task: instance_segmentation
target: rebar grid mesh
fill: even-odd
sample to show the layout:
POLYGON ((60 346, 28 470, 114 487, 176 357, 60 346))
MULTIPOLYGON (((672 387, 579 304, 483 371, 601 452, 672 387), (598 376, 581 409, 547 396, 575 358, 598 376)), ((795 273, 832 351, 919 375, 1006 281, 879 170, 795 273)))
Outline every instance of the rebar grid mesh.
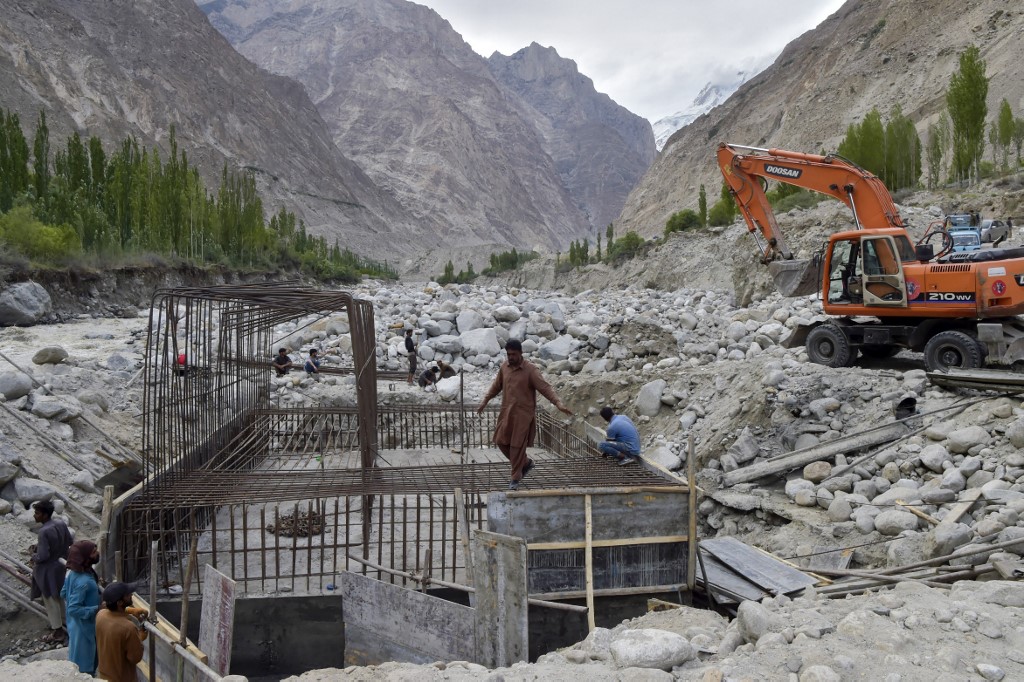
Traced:
MULTIPOLYGON (((466 514, 471 527, 483 527, 487 492, 507 489, 510 469, 505 461, 470 462, 467 453, 489 447, 499 410, 491 408, 478 415, 464 404, 381 408, 377 402, 373 305, 342 293, 307 291, 279 285, 248 285, 160 291, 154 297, 146 364, 144 451, 148 479, 141 492, 128 501, 115 523, 125 577, 143 575, 151 541, 160 538, 162 582, 181 580, 193 540, 198 541, 197 562, 210 563, 242 583, 246 591, 276 591, 283 588, 320 591, 339 570, 369 570, 349 557, 350 551, 366 560, 455 580, 463 578, 459 521, 454 491, 461 488, 467 501, 466 514), (347 311, 352 338, 353 366, 339 369, 356 373, 356 407, 274 408, 270 401, 275 326, 312 315, 321 317, 347 311), (412 448, 439 450, 450 453, 422 466, 390 466, 389 452, 412 448), (318 519, 320 531, 304 537, 269 532, 287 515, 318 519)), ((618 467, 565 423, 541 412, 538 416, 537 445, 545 450, 528 482, 529 489, 668 487, 680 484, 638 466, 618 467)))

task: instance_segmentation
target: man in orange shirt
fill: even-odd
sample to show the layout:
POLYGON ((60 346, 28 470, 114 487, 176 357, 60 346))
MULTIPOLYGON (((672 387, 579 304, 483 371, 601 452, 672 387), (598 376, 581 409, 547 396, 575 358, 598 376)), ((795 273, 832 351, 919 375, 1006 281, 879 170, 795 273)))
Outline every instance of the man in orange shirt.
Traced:
POLYGON ((498 374, 485 396, 477 411, 480 415, 491 399, 502 393, 502 404, 494 435, 493 441, 510 462, 512 469, 509 490, 517 490, 523 476, 533 468, 533 461, 527 458, 526 449, 534 443, 536 427, 536 393, 539 392, 558 409, 568 415, 573 415, 572 411, 564 405, 537 368, 522 358, 522 343, 514 339, 506 343, 507 361, 500 366, 498 374))
POLYGON ((142 660, 143 652, 142 642, 146 637, 146 631, 139 627, 126 609, 142 613, 146 611, 131 608, 133 588, 125 583, 113 582, 105 588, 102 595, 106 608, 99 611, 96 617, 96 636, 98 655, 98 678, 115 682, 137 682, 136 665, 142 660))

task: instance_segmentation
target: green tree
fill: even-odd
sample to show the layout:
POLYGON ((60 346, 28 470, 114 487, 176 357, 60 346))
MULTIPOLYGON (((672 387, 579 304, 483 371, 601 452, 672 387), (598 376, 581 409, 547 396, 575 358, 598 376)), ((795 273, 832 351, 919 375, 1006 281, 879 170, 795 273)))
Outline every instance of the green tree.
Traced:
POLYGON ((17 114, 0 110, 0 213, 8 212, 13 206, 15 197, 29 189, 28 152, 28 145, 21 128, 17 114))
POLYGON ((993 121, 990 123, 988 131, 988 142, 992 150, 992 160, 993 166, 998 163, 999 141, 997 123, 993 121))
POLYGON ((708 219, 708 208, 706 191, 704 184, 701 184, 699 188, 698 205, 698 209, 699 227, 706 227, 708 219))
POLYGON ((1016 161, 1018 168, 1021 164, 1022 147, 1024 147, 1024 118, 1015 118, 1012 139, 1016 152, 1016 161))
POLYGON ((884 143, 885 163, 882 180, 892 190, 916 186, 921 173, 921 143, 913 122, 907 117, 903 115, 901 107, 897 104, 893 109, 885 129, 885 139, 884 143))
POLYGON ((46 225, 33 216, 31 206, 18 206, 0 218, 0 240, 13 250, 36 262, 52 264, 59 264, 80 251, 80 245, 74 230, 68 225, 56 226, 46 225))
POLYGON ((998 143, 1001 148, 1003 155, 1003 163, 1004 167, 1009 165, 1009 155, 1011 144, 1013 143, 1014 125, 1014 119, 1011 107, 1007 100, 1003 98, 1000 104, 997 127, 998 131, 998 143))
POLYGON ((690 209, 685 209, 671 215, 665 224, 664 233, 666 237, 674 232, 681 231, 700 226, 700 218, 697 213, 690 209))
POLYGON ((633 257, 643 244, 645 240, 633 231, 629 231, 615 242, 614 248, 609 251, 609 260, 619 260, 633 257))
POLYGON ((602 260, 601 239, 601 235, 599 231, 596 236, 596 249, 595 258, 598 263, 602 260))
POLYGON ((949 146, 950 134, 950 122, 947 114, 943 112, 937 123, 930 124, 928 128, 927 164, 928 172, 928 187, 933 188, 942 182, 943 174, 943 159, 949 146))
POLYGON ((614 228, 613 223, 609 223, 606 229, 606 251, 610 254, 613 247, 614 239, 614 228))
POLYGON ((718 201, 709 209, 708 220, 708 224, 712 226, 722 226, 729 225, 733 220, 738 209, 732 195, 728 184, 723 181, 718 201))
POLYGON ((455 274, 453 262, 450 260, 445 264, 444 272, 438 283, 445 284, 451 283, 455 281, 455 274))
POLYGON ((46 124, 45 112, 41 110, 38 121, 33 144, 33 182, 37 200, 45 202, 49 188, 50 174, 50 153, 48 128, 46 124))
POLYGON ((985 121, 987 114, 986 100, 988 92, 989 80, 986 75, 986 65, 977 47, 972 45, 960 55, 958 70, 952 74, 946 94, 947 105, 952 123, 953 176, 959 181, 980 178, 980 164, 985 141, 985 121))
POLYGON ((872 108, 860 124, 851 124, 848 128, 846 136, 837 149, 838 154, 882 178, 886 183, 886 141, 885 128, 882 123, 881 116, 876 108, 872 108))

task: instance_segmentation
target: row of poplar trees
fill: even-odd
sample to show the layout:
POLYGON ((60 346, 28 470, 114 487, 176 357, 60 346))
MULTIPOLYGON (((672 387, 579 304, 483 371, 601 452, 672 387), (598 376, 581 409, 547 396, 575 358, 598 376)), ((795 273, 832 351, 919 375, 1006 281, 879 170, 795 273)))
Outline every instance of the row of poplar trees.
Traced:
POLYGON ((976 46, 970 46, 959 56, 958 69, 952 75, 945 94, 946 107, 937 121, 928 126, 926 145, 922 144, 912 121, 904 115, 898 105, 891 111, 888 121, 883 123, 879 110, 873 108, 860 123, 850 125, 837 153, 879 176, 891 191, 916 186, 924 173, 924 180, 929 188, 949 182, 976 182, 987 174, 983 159, 987 139, 992 148, 993 166, 1000 163, 1005 171, 1021 165, 1021 151, 1024 144, 1024 119, 1015 116, 1009 103, 1004 97, 994 120, 987 122, 989 79, 986 73, 986 64, 976 46), (1011 164, 1011 151, 1016 148, 1015 164, 1011 164))
POLYGON ((76 131, 53 152, 44 112, 40 113, 30 151, 17 114, 0 109, 0 236, 8 247, 37 262, 62 264, 82 253, 107 257, 151 253, 202 263, 216 262, 240 267, 300 267, 314 275, 355 280, 361 270, 394 277, 389 267, 361 259, 336 243, 330 248, 323 237, 308 236, 304 224, 283 208, 268 221, 252 175, 232 172, 224 165, 216 192, 208 191, 199 172, 177 144, 174 127, 170 129, 166 161, 157 150, 148 150, 135 139, 126 139, 109 155, 95 135, 84 141, 76 131))

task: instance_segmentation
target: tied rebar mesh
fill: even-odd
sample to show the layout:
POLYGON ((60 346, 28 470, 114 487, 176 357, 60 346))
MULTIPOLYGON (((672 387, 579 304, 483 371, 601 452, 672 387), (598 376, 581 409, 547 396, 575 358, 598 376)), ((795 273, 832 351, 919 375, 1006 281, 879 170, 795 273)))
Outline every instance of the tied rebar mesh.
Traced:
MULTIPOLYGON (((378 406, 377 379, 390 377, 376 369, 376 343, 372 304, 345 293, 300 290, 286 283, 161 290, 153 298, 145 368, 143 445, 147 480, 114 522, 124 575, 130 580, 144 574, 151 541, 160 539, 162 582, 170 584, 183 575, 192 538, 201 538, 198 558, 240 580, 271 590, 303 578, 310 589, 324 586, 339 569, 367 571, 365 564, 351 564, 350 551, 377 563, 455 577, 463 566, 454 491, 460 488, 470 501, 466 509, 473 527, 485 526, 487 493, 508 488, 509 466, 490 445, 499 410, 494 406, 480 413, 463 402, 433 405, 378 406), (355 406, 283 408, 272 405, 272 358, 281 342, 273 336, 280 324, 304 322, 309 326, 338 313, 346 313, 352 342, 350 364, 331 364, 330 373, 355 375, 355 406), (316 532, 308 536, 269 533, 287 518, 317 518, 316 532), (421 450, 428 464, 392 467, 390 452, 421 450)), ((640 466, 620 467, 603 457, 567 423, 540 412, 537 422, 536 446, 545 450, 529 478, 529 489, 670 488, 680 484, 640 466)))

